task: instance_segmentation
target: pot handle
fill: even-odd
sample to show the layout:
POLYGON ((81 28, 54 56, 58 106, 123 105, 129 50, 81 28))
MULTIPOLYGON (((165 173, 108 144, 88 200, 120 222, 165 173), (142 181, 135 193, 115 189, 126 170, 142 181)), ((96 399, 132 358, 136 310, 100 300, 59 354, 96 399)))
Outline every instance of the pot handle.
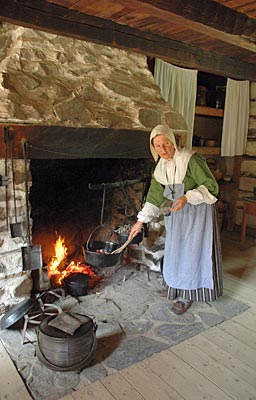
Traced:
POLYGON ((86 249, 89 250, 90 250, 89 247, 89 243, 94 233, 98 230, 103 227, 107 227, 109 226, 111 230, 111 233, 110 238, 113 234, 114 233, 115 233, 114 229, 109 225, 103 224, 99 225, 90 233, 90 234, 87 240, 86 245, 86 249))

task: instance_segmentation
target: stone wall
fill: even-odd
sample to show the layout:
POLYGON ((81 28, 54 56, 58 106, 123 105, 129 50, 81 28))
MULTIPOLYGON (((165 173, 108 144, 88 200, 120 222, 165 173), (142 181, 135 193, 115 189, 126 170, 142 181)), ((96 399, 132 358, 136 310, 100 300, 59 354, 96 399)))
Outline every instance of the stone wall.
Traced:
POLYGON ((80 127, 86 127, 140 129, 148 130, 159 123, 168 123, 171 127, 186 130, 185 120, 180 115, 173 111, 163 99, 158 88, 154 83, 152 75, 147 66, 146 57, 134 53, 81 41, 7 24, 3 24, 0 28, 1 49, 0 54, 0 122, 4 123, 9 122, 80 127))
MULTIPOLYGON (((22 160, 14 160, 13 164, 15 172, 14 177, 14 190, 13 187, 12 164, 10 159, 7 159, 7 166, 8 186, 1 186, 0 189, 0 314, 5 311, 7 306, 9 307, 18 301, 30 296, 32 286, 32 282, 30 276, 30 271, 23 271, 22 252, 21 247, 27 245, 27 228, 25 184, 24 164, 22 160), (17 222, 21 224, 21 228, 23 232, 23 237, 12 237, 12 233, 11 226, 17 222), (16 201, 16 216, 15 218, 14 196, 14 192, 16 201)), ((0 160, 0 170, 3 175, 5 171, 5 164, 4 160, 0 160)), ((31 182, 29 179, 28 185, 30 188, 31 182)))

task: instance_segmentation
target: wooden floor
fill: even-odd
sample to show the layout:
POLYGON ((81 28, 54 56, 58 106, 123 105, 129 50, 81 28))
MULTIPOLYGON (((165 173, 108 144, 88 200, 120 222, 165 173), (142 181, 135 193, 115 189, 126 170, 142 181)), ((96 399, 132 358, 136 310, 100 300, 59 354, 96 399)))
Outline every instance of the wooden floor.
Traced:
POLYGON ((243 400, 251 400, 256 399, 256 293, 255 286, 230 276, 225 276, 224 280, 226 293, 234 295, 236 299, 249 304, 252 308, 237 316, 192 338, 170 348, 128 368, 94 383, 83 389, 64 397, 63 400, 166 400, 174 399, 195 400, 226 400, 230 399, 243 400), (250 297, 248 302, 248 292, 250 297))
MULTIPOLYGON (((232 249, 232 242, 230 254, 226 248, 224 260, 224 292, 235 299, 249 305, 251 308, 243 313, 185 341, 132 366, 107 377, 69 395, 61 400, 168 400, 172 399, 195 400, 229 400, 256 400, 256 262, 256 247, 242 254, 237 247, 232 249), (248 266, 250 272, 242 274, 230 272, 236 263, 237 269, 245 270, 248 266), (246 260, 242 263, 237 264, 236 252, 246 260), (253 262, 255 268, 250 268, 253 262)), ((19 400, 26 400, 30 398, 18 374, 7 355, 0 348, 0 400, 15 400, 18 394, 19 400)))

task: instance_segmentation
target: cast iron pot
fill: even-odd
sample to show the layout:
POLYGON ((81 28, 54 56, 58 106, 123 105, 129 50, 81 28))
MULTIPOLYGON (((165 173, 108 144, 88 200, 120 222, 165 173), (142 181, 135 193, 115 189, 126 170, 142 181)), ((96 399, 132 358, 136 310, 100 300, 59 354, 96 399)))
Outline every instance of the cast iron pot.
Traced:
MULTIPOLYGON (((116 227, 114 231, 117 235, 118 239, 119 240, 121 245, 122 245, 127 241, 129 236, 130 230, 132 226, 133 225, 125 225, 116 227)), ((141 231, 135 236, 129 244, 129 245, 134 244, 138 244, 143 240, 144 234, 144 226, 143 226, 141 231)))
MULTIPOLYGON (((140 231, 132 240, 130 243, 130 245, 133 244, 139 244, 143 239, 143 231, 140 231)), ((118 237, 120 241, 121 245, 125 243, 128 240, 129 234, 124 232, 125 233, 117 233, 118 237)))
POLYGON ((91 241, 83 245, 83 251, 86 264, 96 267, 109 267, 117 265, 119 263, 122 253, 114 254, 109 254, 113 251, 120 247, 120 243, 110 242, 112 241, 107 242, 101 241, 91 241), (104 252, 99 252, 99 250, 104 252))
POLYGON ((36 354, 39 360, 50 369, 61 371, 66 371, 79 370, 91 364, 95 358, 97 346, 96 333, 96 326, 90 317, 87 317, 89 321, 77 329, 73 335, 71 335, 47 324, 56 316, 49 316, 40 323, 38 330, 38 340, 36 348, 36 354))
POLYGON ((64 280, 65 287, 68 293, 72 296, 82 296, 87 294, 88 286, 90 278, 90 275, 82 273, 70 273, 64 280))

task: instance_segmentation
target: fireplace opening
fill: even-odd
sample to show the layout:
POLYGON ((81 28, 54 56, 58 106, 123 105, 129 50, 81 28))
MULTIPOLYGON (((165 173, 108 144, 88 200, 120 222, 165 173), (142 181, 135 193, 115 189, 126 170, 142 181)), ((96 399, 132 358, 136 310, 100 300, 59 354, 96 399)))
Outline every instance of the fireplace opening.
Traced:
POLYGON ((73 261, 85 263, 82 247, 90 235, 101 222, 114 228, 121 225, 132 224, 136 221, 136 216, 142 204, 147 180, 150 179, 152 168, 151 160, 145 159, 49 159, 45 160, 37 159, 31 159, 30 168, 32 183, 29 196, 31 211, 30 216, 32 220, 32 244, 41 244, 43 261, 46 266, 54 253, 54 245, 59 235, 65 239, 65 244, 68 250, 67 258, 69 262, 73 261), (103 205, 103 192, 100 185, 110 183, 121 183, 120 187, 109 187, 105 188, 105 197, 103 205), (94 190, 90 188, 98 185, 99 189, 94 190))

